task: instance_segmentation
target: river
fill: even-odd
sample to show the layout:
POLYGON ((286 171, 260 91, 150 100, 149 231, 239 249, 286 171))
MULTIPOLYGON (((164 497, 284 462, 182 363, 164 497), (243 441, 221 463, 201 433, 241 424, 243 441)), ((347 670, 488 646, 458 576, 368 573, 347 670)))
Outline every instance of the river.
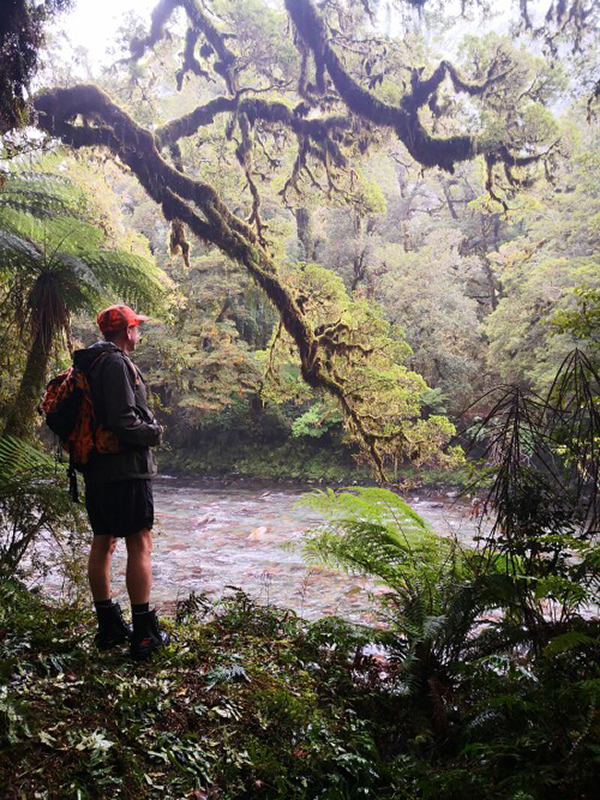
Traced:
MULTIPOLYGON (((237 481, 228 485, 222 482, 200 479, 162 477, 155 481, 156 534, 154 538, 152 599, 161 613, 172 613, 178 600, 187 597, 192 591, 205 593, 215 602, 227 592, 226 586, 238 586, 259 602, 293 609, 308 620, 334 614, 355 622, 376 623, 375 606, 368 596, 369 591, 383 591, 374 582, 331 569, 307 565, 301 550, 303 532, 320 522, 318 515, 307 507, 297 505, 300 498, 310 487, 294 487, 237 481)), ((440 534, 455 534, 468 541, 476 531, 465 504, 454 503, 451 497, 426 498, 413 494, 406 499, 440 534)), ((114 556, 113 571, 114 597, 126 605, 127 597, 124 588, 125 549, 121 542, 114 556)))

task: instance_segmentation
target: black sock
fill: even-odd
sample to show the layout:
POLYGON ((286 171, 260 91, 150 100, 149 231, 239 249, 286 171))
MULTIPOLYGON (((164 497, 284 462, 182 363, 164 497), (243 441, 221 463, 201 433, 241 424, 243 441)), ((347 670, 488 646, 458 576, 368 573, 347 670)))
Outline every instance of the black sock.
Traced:
POLYGON ((143 614, 149 612, 149 603, 143 603, 139 604, 132 604, 131 609, 132 607, 132 614, 143 614))
POLYGON ((94 605, 96 609, 110 608, 112 605, 112 599, 107 599, 109 600, 96 601, 95 600, 94 605))

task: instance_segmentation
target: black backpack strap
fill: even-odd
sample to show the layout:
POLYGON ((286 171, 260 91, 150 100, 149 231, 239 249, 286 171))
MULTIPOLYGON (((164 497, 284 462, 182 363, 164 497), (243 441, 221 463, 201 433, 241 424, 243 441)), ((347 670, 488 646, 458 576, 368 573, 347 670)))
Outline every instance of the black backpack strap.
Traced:
POLYGON ((129 370, 130 374, 133 379, 133 383, 134 387, 138 384, 141 377, 141 375, 136 365, 132 361, 126 353, 123 353, 123 358, 129 370))
POLYGON ((69 479, 69 492, 74 503, 80 503, 78 491, 77 475, 74 463, 73 450, 73 442, 69 442, 69 464, 67 472, 69 479))

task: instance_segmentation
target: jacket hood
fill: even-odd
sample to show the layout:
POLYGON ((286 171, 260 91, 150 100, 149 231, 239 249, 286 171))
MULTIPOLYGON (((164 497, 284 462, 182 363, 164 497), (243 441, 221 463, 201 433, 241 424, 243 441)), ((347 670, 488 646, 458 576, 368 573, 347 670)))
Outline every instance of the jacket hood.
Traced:
POLYGON ((87 348, 76 350, 73 357, 73 362, 76 367, 83 370, 88 369, 96 358, 104 352, 122 352, 114 343, 106 341, 99 341, 87 348))

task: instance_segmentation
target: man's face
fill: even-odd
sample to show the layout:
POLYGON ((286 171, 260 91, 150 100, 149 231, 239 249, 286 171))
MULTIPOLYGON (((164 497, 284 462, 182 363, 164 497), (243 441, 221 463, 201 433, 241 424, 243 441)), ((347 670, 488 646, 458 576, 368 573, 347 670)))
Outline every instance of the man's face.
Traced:
POLYGON ((140 332, 139 325, 134 326, 127 327, 127 341, 128 351, 132 352, 135 348, 139 339, 140 332))

